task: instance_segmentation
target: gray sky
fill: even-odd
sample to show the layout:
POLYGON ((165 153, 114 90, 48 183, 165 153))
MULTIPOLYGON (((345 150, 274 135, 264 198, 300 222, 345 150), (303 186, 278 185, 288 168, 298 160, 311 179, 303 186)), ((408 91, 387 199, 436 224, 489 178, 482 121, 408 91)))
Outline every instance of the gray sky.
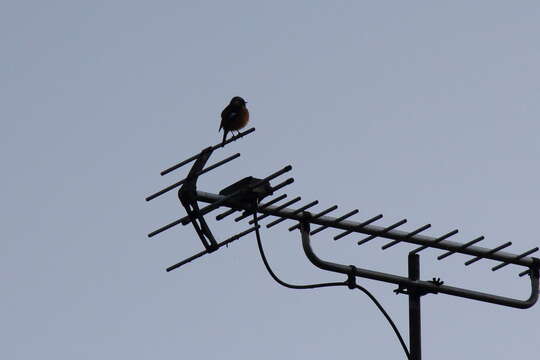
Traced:
MULTIPOLYGON (((169 359, 173 358, 224 359, 326 358, 351 356, 400 359, 404 355, 388 324, 365 295, 345 288, 295 291, 279 287, 265 272, 252 235, 175 272, 165 273, 164 268, 202 249, 192 228, 182 226, 149 240, 146 233, 184 214, 173 194, 146 204, 144 196, 183 177, 186 170, 161 178, 158 171, 220 140, 219 113, 233 95, 246 97, 256 133, 217 152, 211 163, 239 151, 243 157, 201 178, 200 189, 215 192, 246 175, 263 176, 291 163, 295 182, 286 192, 308 201, 319 199, 321 208, 338 203, 342 213, 358 207, 357 221, 384 212, 384 225, 408 217, 407 230, 431 222, 430 235, 439 235, 459 227, 458 242, 485 235, 484 247, 514 241, 511 251, 518 253, 540 244, 537 235, 539 192, 540 116, 540 4, 536 1, 369 2, 141 1, 4 1, 0 6, 0 91, 3 237, 0 255, 2 293, 0 358, 7 359, 169 359)), ((518 310, 442 295, 423 297, 423 354, 426 359, 482 358, 503 359, 535 356, 540 352, 539 305, 527 310, 518 310)), ((490 260, 464 268, 465 256, 455 255, 442 262, 435 261, 439 251, 422 252, 422 279, 440 276, 448 283, 526 299, 529 281, 515 276, 522 269, 511 266, 492 274, 490 260)), ((405 275, 408 244, 380 252, 380 239, 358 249, 358 235, 332 242, 333 231, 325 231, 313 238, 317 251, 326 259, 405 275)), ((339 276, 315 269, 303 255, 298 234, 286 231, 290 221, 262 234, 271 265, 284 280, 300 283, 342 280, 339 276)), ((380 299, 408 339, 407 297, 393 295, 393 285, 360 281, 380 299)), ((230 220, 212 225, 221 240, 248 227, 230 220)))

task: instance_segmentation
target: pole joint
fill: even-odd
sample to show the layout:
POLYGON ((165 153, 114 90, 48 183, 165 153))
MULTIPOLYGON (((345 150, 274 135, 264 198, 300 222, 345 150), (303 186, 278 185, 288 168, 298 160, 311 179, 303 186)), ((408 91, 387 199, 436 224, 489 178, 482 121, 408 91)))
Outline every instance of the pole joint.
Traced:
POLYGON ((350 265, 350 272, 347 274, 348 276, 346 283, 349 289, 355 289, 357 285, 356 280, 356 275, 357 269, 354 265, 350 265))

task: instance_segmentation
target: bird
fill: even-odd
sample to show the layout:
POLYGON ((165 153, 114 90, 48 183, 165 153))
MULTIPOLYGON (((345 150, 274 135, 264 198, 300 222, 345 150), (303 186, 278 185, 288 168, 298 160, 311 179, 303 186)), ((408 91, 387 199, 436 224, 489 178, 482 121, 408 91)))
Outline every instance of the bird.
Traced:
POLYGON ((224 133, 223 138, 222 146, 225 146, 226 137, 229 131, 231 132, 235 130, 239 133, 239 130, 246 126, 249 120, 249 112, 246 106, 246 101, 242 97, 236 96, 231 99, 229 104, 225 107, 221 114, 221 121, 219 131, 223 128, 224 133))

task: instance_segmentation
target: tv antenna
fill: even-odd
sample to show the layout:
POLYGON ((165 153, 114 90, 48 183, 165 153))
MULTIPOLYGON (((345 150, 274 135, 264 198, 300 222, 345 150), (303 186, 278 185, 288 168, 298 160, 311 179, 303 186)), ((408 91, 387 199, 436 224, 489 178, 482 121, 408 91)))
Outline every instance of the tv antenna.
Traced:
POLYGON ((239 152, 209 166, 205 166, 214 151, 255 131, 251 128, 234 136, 225 142, 208 147, 185 160, 162 171, 160 175, 165 175, 190 163, 194 163, 185 178, 147 197, 147 202, 178 188, 178 198, 188 214, 147 234, 152 237, 180 224, 185 225, 192 224, 203 246, 203 250, 167 268, 168 272, 215 251, 251 233, 256 232, 261 254, 269 272, 280 284, 295 288, 310 288, 323 286, 342 285, 367 291, 356 284, 356 278, 360 277, 393 284, 399 286, 394 292, 407 295, 409 300, 409 350, 405 345, 395 326, 378 302, 369 294, 386 316, 396 332, 409 359, 421 360, 421 297, 430 294, 445 294, 520 309, 530 308, 536 303, 539 295, 539 279, 540 259, 529 255, 539 251, 538 246, 519 254, 502 251, 513 244, 507 242, 492 248, 481 247, 476 244, 484 240, 483 236, 461 243, 449 239, 458 233, 457 229, 436 237, 421 234, 432 225, 427 224, 412 231, 404 231, 397 229, 406 223, 406 219, 384 226, 374 224, 384 217, 382 213, 359 222, 349 219, 359 211, 355 210, 336 217, 327 215, 337 209, 336 205, 314 213, 307 211, 319 204, 317 200, 294 209, 289 206, 301 201, 299 196, 280 204, 287 197, 286 193, 264 202, 260 202, 293 182, 293 177, 272 186, 271 182, 290 171, 292 167, 288 165, 261 179, 248 176, 223 189, 217 194, 197 190, 197 181, 200 176, 239 157, 239 152), (519 277, 528 276, 530 280, 530 296, 526 299, 518 299, 445 284, 440 279, 420 280, 420 252, 429 248, 445 250, 436 260, 442 260, 456 253, 473 256, 463 264, 467 266, 478 261, 489 259, 500 262, 490 269, 496 271, 509 265, 516 265, 526 268, 519 273, 519 277), (310 262, 320 269, 345 275, 348 279, 344 282, 299 286, 289 285, 279 280, 270 270, 260 246, 259 222, 269 216, 278 217, 265 226, 271 228, 286 220, 294 220, 296 224, 289 227, 289 231, 300 230, 303 249, 310 262), (376 271, 356 266, 337 263, 321 259, 312 249, 310 238, 328 228, 342 230, 332 238, 336 241, 352 234, 361 234, 367 236, 356 242, 359 247, 377 238, 390 240, 380 248, 385 250, 403 243, 419 245, 408 254, 408 272, 406 276, 376 271), (233 220, 238 222, 253 216, 249 222, 252 226, 220 242, 216 238, 205 220, 205 215, 221 207, 229 209, 215 217, 221 221, 236 212, 243 212, 233 220), (199 202, 209 204, 199 208, 199 202))

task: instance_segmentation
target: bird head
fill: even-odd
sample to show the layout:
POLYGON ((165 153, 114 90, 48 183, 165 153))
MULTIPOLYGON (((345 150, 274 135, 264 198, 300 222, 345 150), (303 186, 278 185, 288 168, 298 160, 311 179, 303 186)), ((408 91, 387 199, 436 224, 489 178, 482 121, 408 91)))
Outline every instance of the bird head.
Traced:
POLYGON ((242 97, 236 96, 231 99, 230 104, 233 105, 245 106, 246 102, 247 103, 242 97))

